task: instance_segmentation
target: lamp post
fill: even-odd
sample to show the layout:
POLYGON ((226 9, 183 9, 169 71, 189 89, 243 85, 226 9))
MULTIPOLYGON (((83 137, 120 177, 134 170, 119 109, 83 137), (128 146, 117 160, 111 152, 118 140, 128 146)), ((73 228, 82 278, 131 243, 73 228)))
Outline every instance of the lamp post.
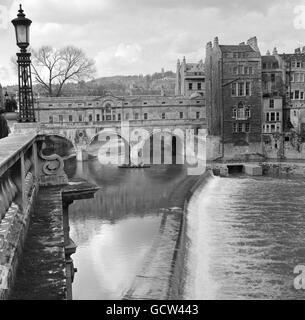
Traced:
POLYGON ((20 53, 17 53, 18 73, 19 95, 19 122, 35 122, 34 104, 32 87, 31 68, 31 53, 27 52, 27 48, 29 45, 29 32, 30 26, 32 22, 30 19, 26 18, 21 5, 18 13, 17 17, 11 21, 15 28, 17 46, 20 48, 20 53))

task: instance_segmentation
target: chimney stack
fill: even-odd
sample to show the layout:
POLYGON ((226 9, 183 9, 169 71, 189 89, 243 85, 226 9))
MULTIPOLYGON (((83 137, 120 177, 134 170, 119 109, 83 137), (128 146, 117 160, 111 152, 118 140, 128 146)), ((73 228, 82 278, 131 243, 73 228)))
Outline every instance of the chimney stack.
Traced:
POLYGON ((207 49, 212 48, 212 43, 210 40, 208 43, 207 41, 206 48, 207 49))
POLYGON ((214 38, 214 46, 218 46, 219 44, 219 40, 217 36, 214 38))
POLYGON ((269 56, 270 56, 270 52, 271 51, 267 50, 266 55, 269 56))
POLYGON ((273 55, 277 55, 278 54, 277 49, 275 46, 273 50, 273 55))

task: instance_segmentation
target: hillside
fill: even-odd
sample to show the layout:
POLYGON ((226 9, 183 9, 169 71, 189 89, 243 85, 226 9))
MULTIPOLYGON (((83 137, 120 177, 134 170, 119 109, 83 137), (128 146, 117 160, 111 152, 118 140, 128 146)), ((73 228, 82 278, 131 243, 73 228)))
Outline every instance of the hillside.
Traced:
POLYGON ((101 95, 106 92, 110 92, 115 95, 122 95, 131 94, 135 95, 154 94, 161 94, 161 88, 163 88, 164 93, 169 95, 174 94, 175 82, 175 74, 171 71, 167 71, 165 72, 155 73, 151 75, 144 75, 116 76, 98 78, 91 81, 74 84, 70 83, 66 85, 62 94, 67 96, 74 95, 101 95))

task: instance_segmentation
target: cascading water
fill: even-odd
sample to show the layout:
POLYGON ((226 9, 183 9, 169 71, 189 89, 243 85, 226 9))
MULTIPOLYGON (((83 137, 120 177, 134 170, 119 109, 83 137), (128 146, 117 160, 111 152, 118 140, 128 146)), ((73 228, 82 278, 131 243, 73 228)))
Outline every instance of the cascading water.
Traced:
POLYGON ((304 255, 304 239, 305 215, 303 210, 305 201, 305 183, 303 179, 279 179, 264 177, 255 178, 245 177, 224 178, 214 177, 201 189, 196 192, 189 203, 187 222, 187 235, 189 239, 187 254, 185 287, 184 292, 184 299, 305 299, 304 290, 296 290, 293 285, 296 276, 293 272, 296 265, 305 264, 304 255))

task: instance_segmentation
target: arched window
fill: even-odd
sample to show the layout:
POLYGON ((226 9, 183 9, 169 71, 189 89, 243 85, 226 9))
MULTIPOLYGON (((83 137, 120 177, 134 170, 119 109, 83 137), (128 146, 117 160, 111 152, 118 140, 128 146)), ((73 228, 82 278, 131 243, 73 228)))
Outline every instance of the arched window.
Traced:
POLYGON ((246 120, 250 118, 251 116, 250 106, 246 106, 241 102, 239 102, 238 107, 234 106, 232 110, 232 117, 237 120, 246 120))
POLYGON ((111 113, 111 111, 112 107, 110 103, 106 103, 105 107, 106 111, 106 113, 111 113))

